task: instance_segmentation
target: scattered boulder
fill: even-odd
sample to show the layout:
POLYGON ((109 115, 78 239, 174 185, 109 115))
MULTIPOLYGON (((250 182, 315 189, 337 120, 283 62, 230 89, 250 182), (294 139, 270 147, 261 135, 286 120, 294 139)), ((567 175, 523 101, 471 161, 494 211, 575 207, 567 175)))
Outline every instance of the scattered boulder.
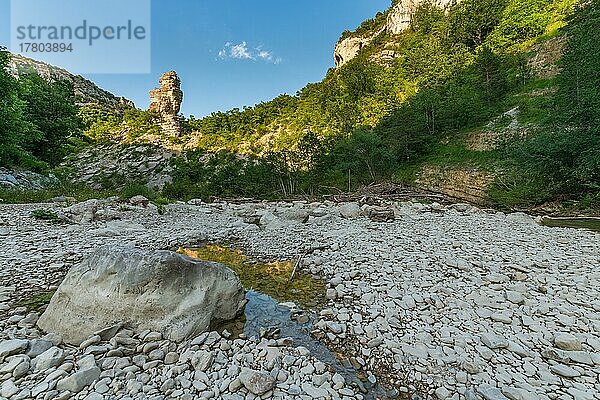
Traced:
POLYGON ((289 221, 293 223, 306 223, 309 218, 309 212, 305 209, 300 206, 295 206, 290 208, 285 208, 276 210, 276 214, 282 219, 286 221, 289 221))
POLYGON ((359 204, 355 202, 350 202, 352 203, 347 203, 340 206, 339 209, 339 213, 342 218, 351 219, 357 218, 360 216, 361 210, 359 204))
POLYGON ((491 349, 497 349, 506 348, 509 346, 509 342, 503 337, 494 333, 485 333, 481 335, 481 340, 484 345, 491 349))
POLYGON ((394 210, 390 208, 378 207, 369 207, 367 211, 367 215, 371 221, 376 222, 384 223, 385 222, 393 222, 395 219, 395 215, 394 210))
POLYGON ((66 390, 72 393, 78 393, 86 387, 90 385, 100 377, 101 372, 100 368, 95 366, 88 369, 81 370, 57 382, 57 389, 62 391, 66 390))
POLYGON ((65 357, 65 352, 61 349, 57 347, 52 347, 42 353, 34 359, 35 367, 35 371, 42 371, 46 370, 50 368, 59 366, 64 361, 65 357))
POLYGON ((56 197, 54 197, 47 200, 46 202, 49 203, 57 203, 61 204, 68 203, 72 204, 76 203, 76 199, 72 197, 60 196, 56 197))
POLYGON ((41 339, 35 339, 30 342, 29 350, 28 348, 27 354, 28 357, 34 358, 45 352, 53 346, 53 343, 47 340, 41 339))
POLYGON ((89 232, 97 236, 109 237, 113 237, 136 232, 143 232, 145 229, 143 225, 129 222, 121 221, 110 221, 102 228, 98 228, 89 232))
POLYGON ((146 197, 139 195, 138 195, 129 199, 130 204, 140 207, 147 207, 149 204, 149 199, 146 198, 146 197))
POLYGON ((554 342, 556 347, 563 350, 568 351, 582 351, 582 344, 580 340, 575 336, 571 334, 567 333, 560 333, 555 336, 554 342))
POLYGON ((55 294, 45 312, 38 321, 38 326, 45 331, 60 334, 67 343, 78 345, 95 332, 122 322, 138 330, 148 329, 161 332, 165 338, 178 341, 195 336, 207 330, 213 321, 234 319, 243 310, 245 303, 245 292, 236 274, 224 265, 196 260, 170 251, 152 251, 120 246, 103 246, 82 262, 71 269, 55 294))
POLYGON ((96 199, 91 199, 86 201, 79 203, 64 209, 63 212, 65 218, 71 222, 80 224, 85 223, 89 223, 94 221, 99 207, 99 201, 96 199))
POLYGON ((0 395, 4 398, 9 398, 13 396, 19 392, 19 390, 11 378, 5 382, 4 381, 0 387, 0 395))
POLYGON ((482 395, 485 400, 508 400, 508 398, 503 395, 501 391, 497 388, 491 385, 487 384, 481 384, 477 389, 478 393, 482 395))
POLYGON ((264 394, 273 388, 275 384, 276 380, 272 376, 265 372, 258 371, 252 370, 248 368, 243 368, 239 376, 241 382, 252 394, 260 396, 264 394))

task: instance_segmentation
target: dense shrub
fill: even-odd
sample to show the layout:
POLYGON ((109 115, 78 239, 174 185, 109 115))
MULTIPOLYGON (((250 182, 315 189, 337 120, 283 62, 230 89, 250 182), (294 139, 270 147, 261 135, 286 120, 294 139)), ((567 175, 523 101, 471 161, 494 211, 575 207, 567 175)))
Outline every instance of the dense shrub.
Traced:
POLYGON ((18 80, 8 74, 5 67, 9 60, 10 53, 0 51, 0 167, 22 166, 29 168, 42 168, 45 164, 54 165, 59 163, 68 150, 69 141, 79 136, 81 131, 81 122, 78 116, 72 87, 67 83, 60 81, 50 83, 33 74, 21 76, 18 80))
POLYGON ((38 159, 53 165, 60 163, 68 151, 69 141, 81 135, 82 123, 78 116, 78 109, 75 103, 75 98, 72 85, 66 82, 60 81, 49 83, 36 74, 31 74, 19 77, 20 97, 25 103, 23 115, 24 119, 32 124, 34 129, 29 135, 25 148, 28 152, 38 159))

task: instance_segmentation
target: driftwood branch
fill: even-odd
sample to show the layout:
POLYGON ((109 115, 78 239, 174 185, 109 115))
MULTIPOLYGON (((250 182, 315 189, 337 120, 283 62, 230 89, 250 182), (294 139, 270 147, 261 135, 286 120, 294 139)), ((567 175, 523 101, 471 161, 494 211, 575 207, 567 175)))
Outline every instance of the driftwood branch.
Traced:
POLYGON ((290 278, 289 281, 290 283, 294 278, 296 273, 302 261, 306 256, 311 254, 318 250, 323 250, 328 249, 331 247, 328 245, 323 245, 325 246, 320 246, 312 247, 306 250, 302 253, 301 254, 296 261, 290 278))
POLYGON ((405 186, 387 182, 389 183, 373 183, 363 187, 353 193, 344 193, 333 195, 327 195, 323 198, 336 202, 361 202, 367 204, 379 204, 388 201, 395 201, 409 199, 424 199, 436 201, 443 201, 447 199, 444 195, 427 191, 419 190, 405 186))
POLYGON ((297 270, 301 262, 304 255, 305 254, 303 254, 299 256, 294 266, 291 276, 289 280, 289 282, 293 282, 291 281, 293 280, 297 270))

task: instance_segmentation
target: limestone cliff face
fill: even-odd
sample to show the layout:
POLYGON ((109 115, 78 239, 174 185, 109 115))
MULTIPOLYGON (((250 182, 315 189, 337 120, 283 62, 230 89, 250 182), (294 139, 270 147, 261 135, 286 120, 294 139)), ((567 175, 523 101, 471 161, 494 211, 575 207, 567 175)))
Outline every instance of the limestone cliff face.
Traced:
MULTIPOLYGON (((334 54, 335 62, 338 68, 342 66, 357 56, 360 51, 371 43, 375 37, 384 32, 393 35, 397 35, 409 28, 412 17, 419 6, 424 3, 430 2, 435 6, 447 10, 454 4, 458 3, 461 0, 400 0, 389 10, 385 26, 377 32, 373 32, 369 35, 357 36, 352 36, 341 40, 337 43, 334 54)), ((383 56, 389 56, 388 52, 383 56)))
POLYGON ((62 80, 70 82, 73 85, 74 91, 80 105, 96 104, 108 109, 115 110, 120 110, 134 107, 134 103, 122 97, 118 97, 107 91, 100 88, 92 82, 79 75, 75 75, 63 69, 35 60, 18 55, 13 54, 7 66, 8 72, 17 78, 22 75, 33 72, 36 73, 47 81, 55 81, 62 80))
POLYGON ((372 41, 373 37, 354 37, 352 38, 348 38, 341 41, 336 46, 334 55, 336 67, 341 67, 349 61, 357 56, 360 51, 365 47, 372 41))
POLYGON ((392 8, 388 16, 386 27, 387 32, 394 35, 399 34, 410 27, 410 24, 412 17, 419 6, 424 3, 430 2, 435 6, 442 9, 445 9, 453 4, 456 0, 401 0, 394 6, 392 8))
POLYGON ((159 81, 161 87, 150 91, 151 104, 148 110, 156 112, 160 115, 161 121, 161 127, 163 132, 171 136, 178 136, 181 132, 181 128, 182 120, 179 114, 183 98, 183 92, 181 89, 181 81, 175 71, 171 71, 162 75, 159 81))

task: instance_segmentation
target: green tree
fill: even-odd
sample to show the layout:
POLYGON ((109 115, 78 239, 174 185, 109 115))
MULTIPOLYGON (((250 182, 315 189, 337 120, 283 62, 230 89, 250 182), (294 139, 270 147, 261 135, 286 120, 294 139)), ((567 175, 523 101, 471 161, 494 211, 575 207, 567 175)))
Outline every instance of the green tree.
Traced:
POLYGON ((444 31, 445 13, 443 9, 435 6, 429 2, 425 2, 418 6, 411 19, 411 27, 414 31, 424 35, 435 33, 440 33, 444 31))
POLYGON ((0 50, 0 167, 9 167, 21 163, 26 156, 26 151, 22 148, 26 140, 33 127, 23 119, 23 112, 25 105, 23 101, 19 99, 18 84, 16 80, 6 72, 6 66, 9 60, 10 55, 8 52, 0 50))
POLYGON ((392 169, 394 161, 394 155, 385 144, 380 136, 374 132, 362 129, 358 129, 352 133, 349 137, 337 141, 331 153, 329 163, 335 169, 339 170, 343 175, 348 171, 353 179, 357 180, 361 183, 370 183, 388 175, 392 169))
MULTIPOLYGON (((564 198, 581 198, 585 195, 598 199, 600 195, 600 61, 597 51, 597 44, 600 39, 600 0, 593 0, 584 4, 577 9, 564 30, 568 38, 562 64, 563 68, 557 80, 559 89, 557 96, 557 112, 554 118, 555 125, 549 127, 543 132, 523 142, 518 142, 509 147, 510 155, 514 160, 522 179, 534 182, 532 191, 545 193, 538 201, 546 201, 560 196, 564 198)), ((537 193, 527 193, 531 198, 537 193)))
POLYGON ((78 109, 75 103, 75 98, 72 85, 63 81, 48 82, 36 74, 30 74, 19 77, 19 96, 25 104, 24 113, 26 120, 33 124, 35 133, 28 138, 26 146, 33 156, 52 165, 58 164, 68 151, 67 146, 69 140, 80 135, 82 128, 82 122, 78 115, 78 109))
POLYGON ((531 39, 543 34, 551 20, 552 15, 547 8, 552 4, 552 0, 511 0, 503 12, 501 21, 490 36, 489 40, 491 45, 496 48, 504 48, 525 42, 531 39))
POLYGON ((464 0, 452 8, 450 14, 450 30, 452 39, 456 41, 464 43, 473 48, 481 46, 485 41, 488 35, 492 33, 501 20, 503 12, 507 4, 508 0, 464 0))
POLYGON ((489 105, 506 93, 508 86, 508 69, 500 56, 493 52, 491 48, 487 46, 483 46, 480 50, 474 64, 474 68, 478 76, 480 84, 485 95, 485 99, 489 105))

